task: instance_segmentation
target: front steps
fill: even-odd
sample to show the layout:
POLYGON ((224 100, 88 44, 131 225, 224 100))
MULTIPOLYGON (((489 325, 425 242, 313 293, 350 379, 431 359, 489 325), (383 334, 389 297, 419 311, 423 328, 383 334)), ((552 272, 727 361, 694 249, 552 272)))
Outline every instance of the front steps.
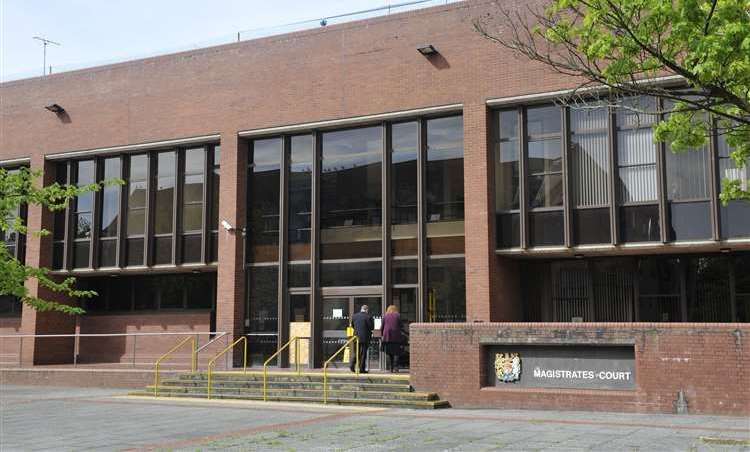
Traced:
MULTIPOLYGON (((364 374, 360 376, 335 372, 328 375, 328 404, 431 409, 449 407, 449 403, 440 399, 436 393, 414 392, 409 383, 409 375, 364 374)), ((323 373, 316 373, 268 372, 267 401, 273 401, 323 403, 323 373)), ((249 371, 247 373, 237 372, 220 372, 212 373, 211 399, 263 400, 263 372, 249 371)), ((178 378, 166 378, 161 381, 158 390, 159 397, 178 397, 207 398, 207 374, 199 372, 180 375, 178 378)), ((131 395, 146 396, 154 396, 154 386, 149 386, 144 390, 131 393, 131 395)))

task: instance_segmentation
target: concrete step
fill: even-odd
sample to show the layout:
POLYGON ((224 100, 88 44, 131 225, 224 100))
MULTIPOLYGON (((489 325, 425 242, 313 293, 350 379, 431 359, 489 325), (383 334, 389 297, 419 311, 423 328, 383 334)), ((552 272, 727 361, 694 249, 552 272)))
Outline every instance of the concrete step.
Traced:
MULTIPOLYGON (((380 384, 409 384, 409 374, 360 374, 335 372, 328 374, 328 382, 350 382, 380 384)), ((319 372, 315 372, 303 373, 299 375, 293 372, 268 372, 268 379, 278 382, 323 382, 323 374, 319 372)), ((249 371, 246 373, 240 372, 212 372, 212 381, 263 381, 263 372, 253 371, 249 371)), ((188 373, 180 375, 180 380, 207 380, 207 372, 197 372, 195 373, 188 373)))
MULTIPOLYGON (((333 389, 344 390, 395 392, 411 392, 413 388, 407 383, 370 383, 354 381, 338 381, 329 381, 328 387, 333 389)), ((323 385, 323 381, 279 381, 269 378, 267 384, 269 388, 280 389, 322 389, 323 385)), ((212 387, 263 389, 263 380, 212 380, 212 387)), ((160 385, 165 386, 200 387, 207 387, 207 379, 177 379, 173 378, 160 381, 160 385)))
MULTIPOLYGON (((378 399, 358 398, 360 399, 340 398, 329 396, 328 403, 341 405, 364 406, 389 407, 419 409, 430 409, 447 408, 451 406, 447 401, 439 400, 408 400, 378 399)), ((311 397, 279 396, 268 397, 268 401, 283 402, 323 403, 322 398, 311 397)), ((223 393, 214 394, 212 391, 212 399, 251 400, 263 400, 262 394, 256 395, 222 394, 223 393)), ((202 397, 199 395, 186 392, 181 393, 173 392, 160 393, 160 397, 189 398, 205 398, 205 393, 202 397)), ((129 394, 136 396, 142 396, 153 397, 153 391, 137 391, 129 394)))
MULTIPOLYGON (((440 399, 436 393, 411 392, 404 392, 343 390, 335 388, 328 388, 329 397, 352 399, 368 399, 417 400, 432 401, 440 399)), ((268 396, 323 398, 323 389, 303 389, 297 388, 285 389, 269 388, 267 392, 268 396)), ((211 391, 212 396, 216 394, 247 396, 263 396, 263 388, 243 388, 214 386, 211 391)), ((201 387, 159 386, 159 394, 166 393, 187 393, 199 396, 205 396, 207 392, 207 387, 201 387)), ((153 394, 153 385, 146 388, 153 394)))

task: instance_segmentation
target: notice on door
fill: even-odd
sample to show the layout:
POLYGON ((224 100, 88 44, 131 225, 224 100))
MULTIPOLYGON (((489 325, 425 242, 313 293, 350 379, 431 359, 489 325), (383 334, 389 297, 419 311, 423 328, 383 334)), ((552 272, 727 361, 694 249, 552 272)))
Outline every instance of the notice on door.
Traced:
POLYGON ((544 345, 490 345, 485 347, 488 370, 488 385, 499 387, 529 387, 550 388, 634 390, 636 386, 634 346, 596 346, 562 345, 558 346, 544 345))
POLYGON ((343 309, 339 309, 335 308, 333 309, 332 310, 332 318, 335 319, 341 319, 344 317, 343 314, 343 309))

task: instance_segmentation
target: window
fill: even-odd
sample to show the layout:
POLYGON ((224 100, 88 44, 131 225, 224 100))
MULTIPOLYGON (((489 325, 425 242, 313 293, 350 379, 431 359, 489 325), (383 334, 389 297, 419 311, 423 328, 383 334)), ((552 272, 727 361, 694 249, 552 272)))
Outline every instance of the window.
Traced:
POLYGON ((427 293, 425 321, 430 322, 461 322, 466 321, 465 284, 465 263, 464 258, 429 258, 427 265, 427 293))
POLYGON ((261 363, 276 351, 278 324, 278 265, 261 265, 248 268, 248 303, 246 311, 246 322, 248 334, 249 348, 254 363, 261 363))
MULTIPOLYGON (((288 227, 289 261, 307 261, 306 266, 309 270, 311 232, 312 191, 313 143, 312 135, 291 136, 291 143, 289 159, 288 190, 288 227)), ((301 287, 309 287, 309 271, 307 270, 308 280, 301 287)))
POLYGON ((174 151, 157 153, 157 169, 154 179, 155 188, 154 225, 153 256, 155 265, 173 263, 173 226, 175 195, 176 155, 174 151))
POLYGON ((415 122, 404 123, 393 124, 391 130, 391 171, 390 175, 391 193, 391 252, 393 256, 417 255, 418 184, 419 124, 415 122))
POLYGON ((641 97, 624 100, 621 107, 617 109, 617 145, 621 211, 620 228, 623 242, 657 241, 660 237, 658 206, 655 205, 658 194, 657 185, 656 162, 657 148, 653 140, 653 126, 659 118, 656 114, 656 103, 653 98, 641 97), (649 202, 655 204, 648 206, 649 202))
MULTIPOLYGON (((75 208, 73 216, 74 233, 73 256, 73 264, 74 268, 87 268, 91 266, 90 255, 93 220, 94 192, 88 192, 77 196, 75 202, 75 208)), ((87 186, 95 182, 95 164, 93 160, 76 162, 76 184, 79 188, 87 186)))
POLYGON ((425 193, 426 207, 425 214, 428 254, 464 254, 464 221, 463 120, 461 116, 450 117, 433 119, 426 121, 427 148, 425 193))
MULTIPOLYGON (((326 285, 343 283, 352 280, 348 275, 354 274, 361 265, 371 266, 374 259, 379 264, 382 253, 382 172, 383 138, 382 127, 367 127, 322 133, 321 192, 320 208, 321 212, 321 260, 328 262, 321 265, 321 284, 326 285), (350 261, 353 259, 372 259, 368 264, 350 261), (348 260, 351 262, 329 262, 332 260, 348 260)), ((360 281, 356 276, 353 281, 360 281)))
MULTIPOLYGON (((119 228, 120 196, 121 187, 118 185, 108 185, 102 188, 101 200, 99 250, 99 267, 114 267, 118 266, 117 240, 119 228)), ((104 168, 102 180, 121 179, 121 159, 118 157, 103 159, 104 168)))
MULTIPOLYGON (((745 201, 738 200, 729 202, 728 205, 720 207, 720 214, 721 234, 722 238, 735 238, 750 237, 750 203, 745 201)), ((727 180, 731 181, 735 180, 740 181, 741 186, 744 190, 748 190, 748 185, 750 178, 750 162, 746 162, 746 165, 742 168, 738 168, 731 156, 733 149, 729 147, 724 134, 719 134, 717 141, 719 164, 719 177, 722 181, 727 180)))
POLYGON ((282 143, 281 138, 253 141, 248 184, 248 255, 250 262, 278 262, 279 226, 280 183, 282 143))
MULTIPOLYGON (((5 231, 0 230, 0 246, 5 245, 10 256, 22 262, 24 261, 25 253, 25 243, 24 236, 14 228, 14 224, 19 217, 24 225, 26 221, 26 205, 21 205, 14 208, 5 219, 9 229, 5 231)), ((18 169, 18 168, 8 170, 0 167, 0 173, 5 173, 9 175, 14 174, 19 174, 20 171, 27 171, 27 168, 18 169)))
POLYGON ((605 106, 592 105, 577 107, 571 107, 569 111, 570 125, 570 152, 572 174, 573 240, 575 244, 597 244, 610 242, 609 195, 610 160, 609 155, 609 109, 605 106))
POLYGON ((149 161, 148 155, 134 155, 129 158, 128 185, 127 216, 127 242, 126 246, 127 260, 127 265, 132 266, 144 265, 144 243, 146 232, 146 209, 148 197, 148 183, 149 161))
MULTIPOLYGON (((65 258, 66 223, 67 213, 67 209, 63 209, 54 212, 53 249, 53 256, 52 269, 59 270, 66 267, 65 258)), ((57 184, 64 185, 68 183, 68 173, 69 167, 68 163, 59 163, 55 165, 55 180, 57 184)))
POLYGON ((82 277, 78 280, 81 287, 87 290, 95 290, 98 295, 92 298, 84 298, 84 308, 91 313, 109 313, 114 314, 121 313, 126 314, 134 311, 153 310, 204 310, 211 309, 215 302, 216 273, 203 273, 201 274, 180 274, 148 276, 89 277, 82 277))
POLYGON ((519 134, 519 114, 517 110, 498 112, 498 141, 495 146, 495 200, 496 208, 497 246, 501 248, 520 247, 520 179, 519 156, 520 143, 519 134))
POLYGON ((218 232, 219 205, 220 189, 220 173, 221 147, 217 145, 213 147, 211 160, 212 164, 211 177, 211 196, 209 221, 210 243, 210 256, 208 260, 211 262, 218 262, 218 243, 219 239, 218 232))
POLYGON ((182 183, 182 261, 186 263, 202 262, 203 250, 202 235, 203 227, 204 205, 205 163, 206 153, 203 147, 184 150, 184 173, 182 183))
POLYGON ((528 191, 529 195, 528 207, 532 210, 529 214, 529 222, 530 246, 561 245, 564 239, 564 228, 558 228, 563 222, 563 167, 561 133, 561 109, 554 106, 528 108, 526 114, 528 191))

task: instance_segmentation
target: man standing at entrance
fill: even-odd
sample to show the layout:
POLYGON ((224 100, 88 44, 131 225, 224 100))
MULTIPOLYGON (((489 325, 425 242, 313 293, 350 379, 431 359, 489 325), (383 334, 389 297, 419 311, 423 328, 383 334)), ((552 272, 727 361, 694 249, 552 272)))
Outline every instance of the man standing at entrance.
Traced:
MULTIPOLYGON (((358 337, 359 351, 359 369, 360 373, 367 373, 366 369, 367 353, 374 328, 374 321, 369 313, 369 309, 367 305, 362 305, 360 311, 352 316, 352 325, 354 329, 354 334, 358 337)), ((356 358, 356 353, 352 353, 350 360, 350 371, 355 372, 356 358)))

